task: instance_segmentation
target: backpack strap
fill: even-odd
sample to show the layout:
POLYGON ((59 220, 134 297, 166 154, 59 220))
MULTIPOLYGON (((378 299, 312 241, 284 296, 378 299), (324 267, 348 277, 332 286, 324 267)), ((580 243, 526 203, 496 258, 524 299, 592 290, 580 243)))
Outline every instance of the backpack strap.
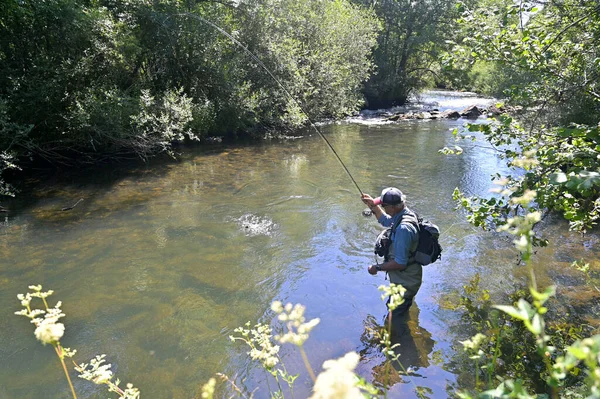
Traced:
POLYGON ((402 215, 393 225, 391 228, 390 235, 391 237, 391 234, 394 234, 397 228, 401 223, 404 215, 402 215))
MULTIPOLYGON (((400 221, 411 225, 416 229, 417 235, 417 242, 419 239, 420 229, 420 225, 421 219, 418 214, 407 208, 407 212, 400 218, 400 221)), ((407 263, 409 263, 415 259, 415 255, 417 251, 416 247, 414 251, 410 251, 409 256, 407 263)))
POLYGON ((407 210, 407 211, 400 219, 401 222, 405 222, 405 224, 410 224, 414 226, 417 231, 417 235, 420 231, 420 227, 419 224, 421 220, 421 218, 414 212, 410 210, 407 210))

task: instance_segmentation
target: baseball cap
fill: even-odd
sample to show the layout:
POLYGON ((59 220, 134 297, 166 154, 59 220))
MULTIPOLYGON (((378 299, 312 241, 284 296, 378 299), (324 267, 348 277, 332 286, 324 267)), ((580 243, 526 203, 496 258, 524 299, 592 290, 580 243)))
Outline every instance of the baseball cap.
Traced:
POLYGON ((381 191, 381 196, 374 199, 374 204, 379 205, 383 204, 396 205, 401 203, 405 201, 406 199, 405 195, 398 189, 394 187, 388 187, 381 191))

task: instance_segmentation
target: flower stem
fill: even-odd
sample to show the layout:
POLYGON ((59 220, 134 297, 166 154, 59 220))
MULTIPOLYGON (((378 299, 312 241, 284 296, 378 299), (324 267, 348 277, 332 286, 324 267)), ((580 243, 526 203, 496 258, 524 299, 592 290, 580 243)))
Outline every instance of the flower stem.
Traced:
POLYGON ((62 354, 62 349, 59 344, 54 344, 56 345, 53 345, 58 356, 60 360, 66 377, 70 388, 74 399, 78 399, 76 394, 72 383, 65 363, 64 361, 64 357, 62 354))
POLYGON ((306 368, 308 371, 310 375, 313 382, 314 384, 316 381, 316 377, 309 362, 308 358, 302 346, 299 346, 300 352, 306 368))

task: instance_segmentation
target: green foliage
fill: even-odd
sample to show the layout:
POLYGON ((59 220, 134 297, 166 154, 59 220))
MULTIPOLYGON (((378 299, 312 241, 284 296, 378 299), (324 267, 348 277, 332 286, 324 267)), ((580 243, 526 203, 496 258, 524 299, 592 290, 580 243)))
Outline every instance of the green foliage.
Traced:
POLYGON ((2 178, 3 173, 10 170, 18 170, 20 169, 15 162, 15 154, 13 148, 14 143, 27 136, 33 127, 21 125, 11 122, 8 116, 8 105, 7 101, 0 98, 0 148, 6 149, 0 152, 0 196, 14 196, 14 188, 2 178))
MULTIPOLYGON (((369 57, 372 49, 375 45, 377 25, 374 15, 344 0, 326 1, 296 1, 292 0, 276 1, 266 1, 265 9, 270 11, 264 17, 271 21, 265 30, 266 45, 276 64, 276 70, 284 83, 283 85, 313 118, 331 117, 335 118, 355 112, 363 102, 361 91, 363 82, 369 77, 372 67, 369 57)), ((297 119, 297 111, 291 102, 285 100, 285 116, 300 123, 306 116, 297 119)), ((271 87, 270 92, 277 91, 277 87, 271 87)))
POLYGON ((600 97, 597 91, 600 69, 597 41, 600 36, 600 9, 597 3, 567 0, 538 6, 536 1, 520 2, 478 3, 479 7, 461 6, 462 16, 460 20, 464 37, 446 57, 448 65, 459 67, 476 63, 470 73, 477 73, 478 67, 493 75, 478 84, 479 88, 494 93, 502 89, 509 103, 522 105, 526 108, 519 122, 505 115, 487 125, 470 125, 467 130, 480 133, 492 144, 516 172, 502 183, 505 187, 496 198, 467 197, 455 191, 455 199, 470 212, 470 221, 476 225, 486 228, 504 224, 511 217, 520 213, 523 204, 510 203, 513 198, 522 196, 527 190, 537 191, 536 208, 561 213, 570 223, 572 229, 585 232, 597 224, 600 213, 600 139, 598 123, 600 116, 600 97), (489 84, 490 79, 497 83, 489 84))
POLYGON ((374 53, 374 57, 377 68, 376 72, 370 79, 364 89, 369 108, 381 108, 404 103, 410 94, 426 86, 430 86, 442 80, 440 74, 441 69, 439 59, 441 53, 447 49, 446 40, 453 30, 452 22, 456 16, 455 1, 439 0, 401 0, 367 1, 363 0, 358 3, 367 4, 375 10, 383 25, 383 30, 378 39, 378 46, 374 53))
MULTIPOLYGON (((300 352, 307 371, 314 385, 311 399, 348 398, 371 398, 376 397, 377 392, 376 388, 355 374, 354 370, 358 363, 360 358, 356 352, 350 352, 338 359, 324 361, 323 370, 318 376, 315 375, 303 346, 313 328, 319 323, 320 319, 313 319, 307 322, 304 316, 305 307, 299 304, 293 305, 289 303, 284 306, 280 301, 274 301, 271 306, 271 310, 277 315, 279 334, 273 335, 271 326, 260 323, 251 328, 249 321, 245 326, 235 329, 236 336, 230 336, 231 342, 240 341, 246 344, 250 349, 248 354, 252 360, 259 362, 264 369, 274 378, 277 384, 277 390, 271 390, 270 397, 275 398, 286 398, 281 382, 285 382, 292 398, 294 397, 293 385, 299 374, 293 375, 289 374, 279 354, 280 344, 290 343, 296 346, 300 352)), ((224 376, 225 381, 229 382, 240 397, 246 397, 236 385, 234 381, 224 376)), ((205 396, 212 399, 212 392, 205 396)))
POLYGON ((254 1, 230 3, 165 1, 161 2, 48 0, 43 2, 7 0, 0 10, 0 143, 0 152, 12 155, 16 164, 31 155, 67 165, 135 154, 144 158, 160 152, 169 152, 173 142, 201 139, 214 135, 233 137, 257 130, 304 124, 308 118, 340 117, 356 111, 362 103, 361 86, 371 73, 372 65, 369 57, 376 40, 378 22, 373 14, 344 0, 254 1))
MULTIPOLYGON (((518 202, 524 209, 524 216, 516 216, 500 229, 515 235, 515 245, 524 253, 523 257, 530 272, 529 287, 529 298, 520 298, 509 305, 497 305, 493 307, 502 312, 497 320, 503 320, 503 324, 493 323, 501 328, 497 332, 489 331, 475 335, 472 339, 461 342, 470 359, 475 360, 475 390, 464 390, 458 395, 462 398, 508 398, 515 397, 524 398, 549 397, 597 397, 600 393, 600 336, 584 337, 580 328, 565 323, 559 319, 558 323, 547 320, 550 300, 555 294, 554 286, 541 290, 537 288, 531 257, 533 246, 531 230, 536 219, 530 216, 537 213, 529 204, 530 198, 535 198, 535 192, 531 195, 522 197, 518 202), (499 368, 497 361, 502 356, 520 367, 512 373, 499 368), (518 351, 511 353, 501 349, 500 339, 506 341, 507 337, 510 344, 507 349, 518 351), (488 372, 488 383, 480 384, 478 376, 483 371, 488 372), (493 387, 493 380, 502 381, 499 385, 493 387), (480 359, 484 359, 484 366, 479 365, 480 359), (586 376, 583 382, 581 375, 586 376)), ((472 284, 466 292, 470 293, 474 291, 472 284)))
POLYGON ((600 72, 599 54, 597 43, 600 32, 600 10, 596 2, 581 2, 574 0, 558 1, 541 5, 539 1, 478 3, 478 7, 462 6, 463 13, 459 22, 464 30, 454 49, 446 58, 446 62, 456 67, 467 67, 472 64, 477 66, 470 71, 476 74, 478 68, 483 66, 494 74, 489 78, 496 79, 496 83, 489 84, 489 79, 485 79, 475 87, 497 93, 501 88, 511 101, 522 105, 539 107, 544 110, 546 119, 552 123, 574 123, 596 124, 600 115, 600 97, 597 90, 598 79, 600 72))
POLYGON ((537 208, 559 212, 568 220, 573 230, 585 231, 597 224, 600 217, 600 141, 599 128, 573 124, 567 128, 561 127, 552 128, 546 127, 541 128, 534 134, 525 130, 510 117, 503 117, 486 125, 470 125, 469 130, 481 132, 496 148, 501 148, 502 155, 515 170, 515 174, 501 181, 498 175, 493 178, 505 187, 497 192, 501 195, 494 198, 467 197, 456 190, 454 197, 460 205, 469 211, 469 220, 476 225, 486 228, 504 224, 509 216, 518 214, 523 205, 511 201, 522 196, 528 190, 535 190, 537 195, 535 204, 537 208))

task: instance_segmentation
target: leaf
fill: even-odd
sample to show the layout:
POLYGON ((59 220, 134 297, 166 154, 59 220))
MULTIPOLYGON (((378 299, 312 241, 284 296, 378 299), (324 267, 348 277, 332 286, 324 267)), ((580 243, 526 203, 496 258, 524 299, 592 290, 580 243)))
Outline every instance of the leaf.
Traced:
POLYGON ((540 292, 532 288, 530 290, 531 293, 533 298, 538 301, 545 303, 549 298, 555 294, 555 287, 553 286, 548 286, 544 291, 540 292))
POLYGON ((558 172, 550 175, 549 180, 550 184, 555 185, 559 185, 568 181, 568 178, 566 174, 562 172, 558 172))
POLYGON ((534 334, 539 336, 542 332, 544 328, 544 321, 542 317, 538 314, 535 314, 532 319, 530 331, 534 334))
POLYGON ((578 175, 583 179, 578 187, 581 191, 590 189, 594 186, 600 186, 600 173, 591 171, 583 171, 578 175))
POLYGON ((516 319, 521 320, 523 321, 528 320, 528 316, 526 312, 521 311, 518 309, 512 306, 500 305, 495 305, 494 307, 502 311, 512 317, 516 319))

